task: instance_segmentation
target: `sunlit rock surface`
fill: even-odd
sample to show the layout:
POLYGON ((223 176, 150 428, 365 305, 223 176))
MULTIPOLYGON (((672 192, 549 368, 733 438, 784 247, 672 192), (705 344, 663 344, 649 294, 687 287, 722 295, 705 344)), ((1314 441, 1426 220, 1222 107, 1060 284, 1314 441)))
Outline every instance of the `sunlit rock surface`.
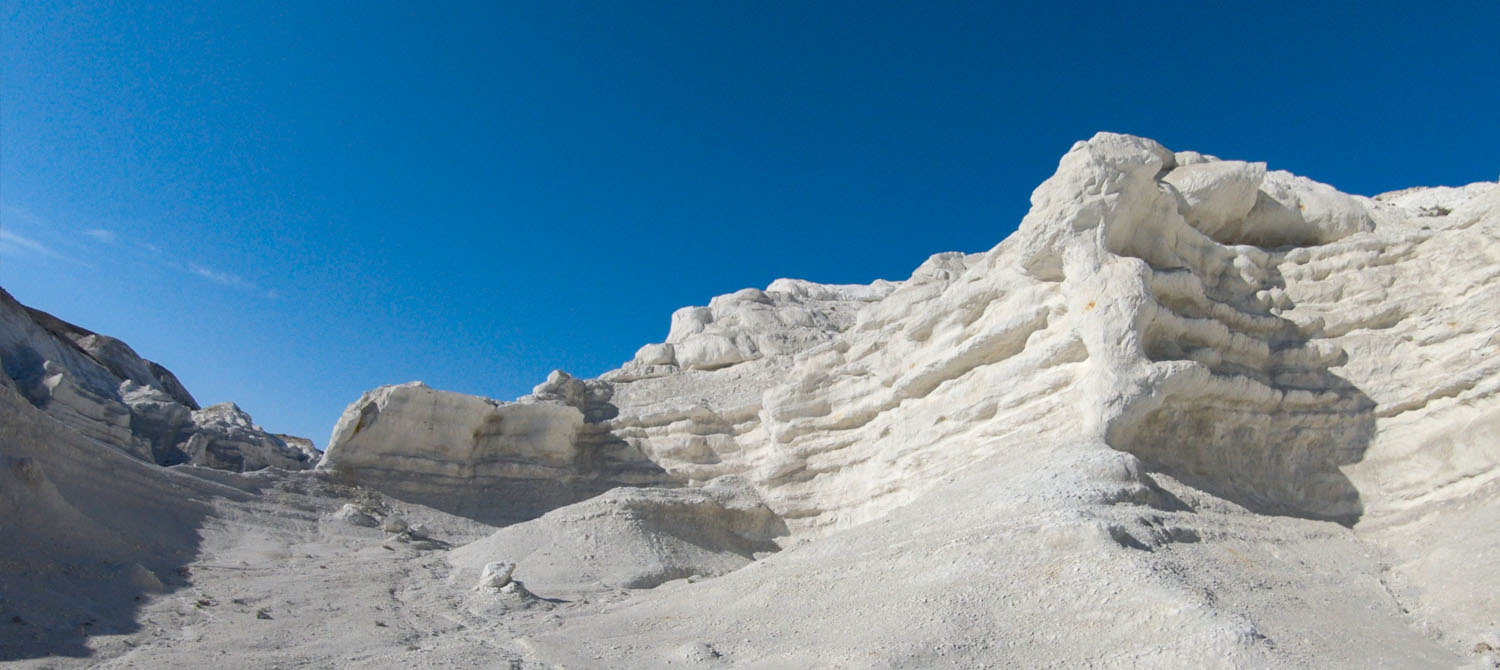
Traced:
MULTIPOLYGON (((403 499, 497 525, 532 518, 559 506, 583 500, 618 486, 668 484, 665 473, 632 446, 600 430, 596 421, 614 412, 607 395, 600 397, 578 380, 556 373, 550 382, 538 387, 538 395, 522 402, 508 403, 433 389, 418 382, 380 388, 365 394, 340 417, 319 468, 347 482, 368 486, 403 499)), ((608 384, 594 386, 608 390, 608 384)))
MULTIPOLYGON (((318 470, 247 475, 180 467, 161 486, 212 498, 188 582, 115 575, 140 593, 233 594, 230 607, 159 595, 122 618, 171 627, 59 638, 53 647, 28 637, 28 654, 92 644, 106 666, 188 667, 221 650, 250 665, 657 667, 1495 667, 1500 640, 1500 581, 1486 558, 1500 553, 1500 184, 1422 188, 1363 198, 1259 164, 1171 150, 1144 138, 1104 133, 1071 147, 1015 233, 988 252, 936 254, 904 280, 846 287, 783 279, 680 310, 662 323, 668 335, 596 380, 555 372, 530 395, 509 403, 406 384, 368 391, 341 416, 318 470)), ((2 349, 9 378, 9 438, 30 445, 7 457, 7 506, 33 511, 9 532, 21 542, 51 537, 44 519, 72 519, 113 562, 161 571, 110 543, 134 533, 127 522, 92 528, 76 482, 94 476, 60 452, 43 463, 33 441, 71 425, 73 451, 107 445, 136 472, 159 447, 134 425, 199 427, 201 411, 178 412, 164 380, 47 341, 2 349)), ((220 405, 221 431, 243 425, 220 405)))

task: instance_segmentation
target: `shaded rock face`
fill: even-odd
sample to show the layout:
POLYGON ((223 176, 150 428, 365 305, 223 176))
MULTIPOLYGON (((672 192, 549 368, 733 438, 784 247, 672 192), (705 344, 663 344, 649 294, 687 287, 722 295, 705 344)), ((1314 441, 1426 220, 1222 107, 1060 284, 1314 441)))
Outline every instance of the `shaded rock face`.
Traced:
POLYGON ((296 447, 256 426, 245 412, 228 403, 203 409, 174 375, 163 367, 140 357, 125 342, 92 332, 16 302, 8 293, 0 290, 0 362, 6 382, 39 409, 87 437, 146 461, 162 465, 187 463, 237 471, 254 470, 272 466, 287 469, 307 469, 318 459, 310 443, 296 447))
POLYGON ((319 450, 311 439, 279 433, 272 434, 272 436, 279 439, 289 447, 296 450, 303 455, 297 459, 314 467, 322 459, 323 452, 319 450))
POLYGON ((293 470, 311 468, 318 461, 307 450, 305 445, 301 448, 291 446, 279 436, 267 433, 253 422, 250 416, 232 403, 222 403, 192 412, 189 438, 179 446, 190 463, 220 469, 239 471, 251 471, 271 467, 293 470))
MULTIPOLYGON (((1414 349, 1438 343, 1423 324, 1443 320, 1477 325, 1457 339, 1476 348, 1483 316, 1496 310, 1469 297, 1462 315, 1436 283, 1444 253, 1477 246, 1494 224, 1496 188, 1488 184, 1448 191, 1420 190, 1385 199, 1361 198, 1258 164, 1170 150, 1143 138, 1103 133, 1072 148, 1032 197, 1033 207, 1014 236, 986 253, 934 255, 905 281, 846 287, 779 279, 763 290, 747 289, 674 313, 666 342, 645 345, 625 366, 591 381, 556 375, 518 405, 448 397, 441 412, 379 409, 385 438, 351 439, 373 397, 351 406, 329 446, 357 479, 379 451, 387 481, 399 481, 404 459, 446 477, 444 487, 491 480, 467 473, 511 469, 510 481, 636 482, 696 486, 724 476, 743 477, 796 532, 819 534, 878 518, 979 460, 1003 453, 1017 440, 1081 439, 1138 458, 1141 472, 1159 472, 1256 511, 1352 522, 1397 494, 1493 468, 1498 459, 1484 446, 1447 432, 1431 438, 1464 445, 1424 463, 1421 477, 1361 464, 1382 453, 1381 424, 1430 398, 1483 397, 1495 374, 1481 363, 1414 349), (500 452, 451 446, 479 444, 484 424, 512 412, 526 415, 532 440, 546 435, 545 448, 511 440, 500 452), (1430 377, 1403 363, 1401 389, 1378 373, 1384 350, 1406 347, 1430 377), (469 427, 451 438, 420 426, 447 422, 469 427), (1449 370, 1465 375, 1457 388, 1440 381, 1449 370)), ((565 498, 547 494, 547 502, 511 501, 534 514, 565 498)), ((1475 276, 1484 276, 1482 254, 1462 255, 1475 276)), ((490 495, 469 484, 464 500, 490 495)))
MULTIPOLYGON (((30 320, 61 342, 71 342, 89 357, 103 366, 117 378, 159 390, 174 402, 195 410, 200 408, 198 403, 170 371, 154 362, 143 359, 125 343, 117 339, 92 332, 57 318, 45 312, 20 305, 6 292, 5 297, 8 309, 19 307, 30 320)), ((64 358, 63 363, 74 362, 64 358)))
POLYGON ((0 593, 8 627, 0 629, 0 659, 11 660, 57 655, 85 658, 95 653, 86 643, 90 633, 105 630, 126 632, 138 629, 135 613, 146 597, 184 585, 184 568, 197 552, 201 520, 210 513, 209 500, 224 493, 223 488, 173 470, 166 470, 89 436, 33 404, 11 388, 0 388, 0 541, 0 593), (12 616, 22 617, 24 624, 17 624, 12 616))

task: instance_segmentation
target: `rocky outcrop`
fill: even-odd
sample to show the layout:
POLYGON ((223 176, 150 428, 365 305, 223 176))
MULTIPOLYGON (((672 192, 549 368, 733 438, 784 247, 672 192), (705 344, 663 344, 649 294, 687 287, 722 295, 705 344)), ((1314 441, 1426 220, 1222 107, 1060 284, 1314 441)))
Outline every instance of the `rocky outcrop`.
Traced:
MULTIPOLYGON (((1446 667, 1494 660, 1496 576, 1484 557, 1500 552, 1500 407, 1500 258, 1500 184, 1409 190, 1363 199, 1262 165, 1170 150, 1143 138, 1104 133, 1074 146, 1039 188, 1017 233, 987 252, 936 254, 902 281, 855 287, 782 280, 677 312, 667 337, 596 380, 554 372, 529 395, 509 403, 406 384, 370 390, 346 410, 316 473, 239 475, 142 463, 167 449, 230 469, 262 464, 272 443, 233 405, 190 408, 149 365, 135 365, 121 349, 11 309, 0 332, 0 520, 0 577, 17 613, 44 612, 47 633, 83 641, 82 622, 102 602, 122 611, 188 572, 203 598, 155 602, 147 622, 185 613, 179 637, 144 630, 110 659, 157 666, 192 665, 230 636, 245 650, 317 637, 296 650, 253 658, 399 666, 502 660, 515 666, 652 668, 678 664, 759 667, 1446 667), (264 597, 289 581, 300 592, 264 605, 214 610, 212 594, 264 597), (379 637, 306 636, 306 623, 329 621, 379 637), (129 587, 100 598, 100 582, 129 587)), ((312 445, 266 435, 313 459, 312 445)), ((30 632, 18 624, 0 637, 25 642, 30 632)))
MULTIPOLYGON (((679 622, 658 643, 731 631, 760 660, 774 648, 778 664, 806 666, 834 658, 856 665, 876 646, 891 665, 1112 665, 1129 661, 1166 667, 1352 666, 1364 652, 1329 652, 1338 640, 1368 638, 1377 627, 1384 644, 1378 658, 1396 668, 1451 664, 1447 653, 1469 654, 1468 641, 1493 637, 1493 580, 1472 558, 1494 547, 1494 533, 1480 529, 1497 516, 1500 454, 1496 452, 1500 276, 1493 251, 1500 236, 1500 184, 1414 190, 1365 199, 1261 165, 1170 151, 1150 140, 1106 133, 1077 144, 1035 193, 1019 232, 983 255, 938 255, 854 319, 787 361, 753 360, 716 370, 617 380, 617 433, 690 484, 736 473, 787 525, 796 551, 786 551, 698 588, 694 600, 661 595, 629 609, 599 615, 534 644, 555 651, 544 658, 577 658, 625 643, 613 630, 630 630, 630 645, 663 616, 679 622), (778 631, 820 628, 834 643, 805 646, 777 639, 778 631), (809 610, 762 614, 782 602, 839 603, 809 610), (934 653, 934 640, 962 641, 934 653), (1084 620, 1095 635, 1073 635, 1084 620)), ((649 664, 645 653, 619 664, 649 664)))
POLYGON ((853 323, 855 313, 866 303, 877 301, 894 289, 895 284, 883 281, 870 285, 824 285, 800 280, 779 279, 763 290, 749 288, 713 298, 707 307, 685 307, 672 314, 670 331, 665 342, 645 345, 623 368, 606 375, 607 379, 621 381, 691 370, 715 370, 763 358, 797 353, 827 341, 853 323))
POLYGON ((297 458, 310 466, 315 466, 322 458, 323 452, 319 450, 311 439, 279 433, 275 433, 271 436, 279 439, 289 447, 297 451, 303 456, 297 458))
POLYGON ((307 449, 290 446, 280 437, 266 432, 252 421, 250 416, 232 403, 221 403, 192 412, 189 438, 179 446, 190 463, 218 469, 238 471, 251 471, 271 467, 293 470, 304 469, 316 464, 317 460, 307 449))
POLYGON ((678 486, 744 471, 744 467, 722 467, 718 452, 735 450, 734 421, 749 429, 755 425, 761 394, 787 372, 797 353, 828 342, 853 323, 858 309, 891 292, 897 284, 883 281, 871 286, 830 286, 795 280, 777 280, 764 291, 748 289, 714 299, 708 307, 685 308, 674 314, 667 342, 646 346, 624 367, 592 380, 580 380, 558 370, 515 404, 435 390, 415 382, 371 391, 344 411, 320 468, 403 499, 493 523, 508 523, 527 519, 618 486, 678 486))
MULTIPOLYGON (((1482 350, 1493 282, 1479 283, 1457 305, 1440 287, 1442 257, 1463 258, 1467 276, 1488 277, 1480 222, 1493 223, 1500 190, 1490 183, 1452 191, 1438 204, 1414 204, 1402 210, 1257 164, 1168 151, 1150 140, 1105 133, 1074 148, 1033 196, 1033 208, 1014 236, 984 255, 940 254, 858 313, 853 324, 808 347, 769 384, 747 370, 731 379, 627 380, 617 386, 619 433, 667 469, 690 481, 733 473, 747 476, 794 528, 840 527, 874 518, 1015 439, 1094 440, 1142 458, 1145 465, 1258 511, 1352 521, 1385 498, 1357 480, 1386 477, 1353 465, 1382 450, 1377 421, 1401 411, 1399 403, 1383 410, 1380 398, 1398 387, 1408 406, 1452 393, 1481 399, 1496 376, 1480 359, 1416 353, 1401 360, 1438 361, 1394 384, 1369 371, 1388 364, 1381 350, 1437 339, 1406 333, 1393 298, 1421 305, 1427 323, 1475 323, 1456 330, 1465 352, 1482 350), (1323 304, 1335 285, 1357 304, 1323 304), (750 387, 734 396, 709 390, 718 384, 750 387), (1448 222, 1446 236, 1433 225, 1448 222)), ((1493 471, 1498 459, 1480 439, 1454 452, 1435 449, 1430 469, 1452 479, 1493 471)), ((1405 485, 1423 491, 1438 480, 1424 478, 1405 485)))
POLYGON ((169 370, 140 356, 123 341, 94 333, 41 311, 25 307, 0 289, 0 361, 4 381, 41 410, 89 439, 158 465, 193 464, 242 472, 268 467, 305 470, 317 462, 317 453, 310 442, 295 447, 255 425, 246 413, 229 403, 203 409, 169 370))
POLYGON ((1039 188, 1033 198, 1053 206, 1034 208, 1021 225, 1018 263, 1056 289, 1065 302, 1056 317, 1067 320, 1088 354, 1082 390, 1088 428, 1107 443, 1141 457, 1149 466, 1255 509, 1353 521, 1362 511, 1358 493, 1337 468, 1359 459, 1373 434, 1373 401, 1331 370, 1347 360, 1341 347, 1319 341, 1280 314, 1296 305, 1285 297, 1281 249, 1331 242, 1371 228, 1370 217, 1354 199, 1308 181, 1282 178, 1268 182, 1262 165, 1229 161, 1199 162, 1178 166, 1176 157, 1147 139, 1101 135, 1066 155, 1057 175, 1039 188), (1298 214, 1266 215, 1263 210, 1273 201, 1298 214))
MULTIPOLYGON (((1497 377, 1481 356, 1417 353, 1423 342, 1456 352, 1480 351, 1493 332, 1481 325, 1493 290, 1479 238, 1493 227, 1495 185, 1415 191, 1376 200, 1345 195, 1323 184, 1251 163, 1169 150, 1150 140, 1106 133, 1076 145, 1033 195, 1033 207, 1015 235, 987 253, 934 255, 906 280, 857 288, 779 279, 765 290, 747 289, 674 313, 666 342, 644 346, 628 364, 595 380, 568 380, 536 396, 589 411, 588 420, 549 413, 552 460, 525 477, 577 477, 569 448, 592 453, 602 444, 650 460, 677 484, 696 485, 729 475, 746 478, 795 531, 820 533, 880 517, 953 474, 1019 440, 1080 440, 1132 454, 1143 466, 1259 512, 1354 522, 1395 494, 1493 471, 1498 458, 1468 433, 1450 431, 1425 437, 1465 446, 1433 451, 1419 478, 1410 466, 1371 468, 1369 456, 1386 453, 1379 435, 1411 421, 1407 413, 1426 409, 1461 414, 1476 427, 1488 420, 1464 400, 1486 397, 1497 377), (1443 254, 1463 257, 1478 278, 1459 307, 1439 284, 1443 254), (1400 387, 1373 373, 1388 348, 1414 349, 1406 360, 1435 362, 1402 373, 1400 387), (1414 310, 1424 314, 1420 332, 1404 326, 1414 310), (1435 324, 1475 324, 1448 336, 1435 324)), ((476 399, 449 402, 465 427, 501 405, 476 399)), ((384 440, 398 452, 417 453, 412 439, 384 440)))
POLYGON ((418 382, 382 387, 365 394, 345 411, 336 426, 319 469, 347 481, 371 487, 398 498, 495 524, 504 524, 532 518, 557 507, 585 499, 615 487, 670 484, 662 471, 627 443, 610 438, 597 423, 613 413, 606 384, 586 383, 556 372, 550 380, 537 388, 537 395, 512 404, 434 389, 418 382))
MULTIPOLYGON (((171 372, 158 364, 144 359, 125 343, 114 338, 98 334, 65 321, 43 311, 20 305, 7 293, 3 294, 8 312, 18 310, 60 343, 70 343, 119 379, 132 381, 139 385, 154 388, 166 394, 171 400, 192 410, 200 409, 198 403, 171 372)), ((6 319, 9 324, 22 330, 32 329, 16 324, 16 320, 6 319)), ((70 368, 77 366, 70 356, 61 358, 62 363, 73 363, 70 368)))

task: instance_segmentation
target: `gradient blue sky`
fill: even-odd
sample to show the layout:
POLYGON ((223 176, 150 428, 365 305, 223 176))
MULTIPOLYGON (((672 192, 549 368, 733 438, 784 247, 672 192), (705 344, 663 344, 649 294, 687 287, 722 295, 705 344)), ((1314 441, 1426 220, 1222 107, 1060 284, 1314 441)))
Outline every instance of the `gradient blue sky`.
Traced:
POLYGON ((367 388, 419 378, 434 386, 506 399, 525 393, 555 367, 590 377, 625 362, 642 343, 664 339, 673 309, 785 276, 840 283, 903 278, 931 252, 987 250, 1011 232, 1027 208, 1029 194, 1073 142, 1106 129, 1150 136, 1174 148, 1265 162, 1358 193, 1496 179, 1500 160, 1500 3, 1082 3, 727 2, 527 2, 523 3, 239 2, 3 2, 0 126, 0 284, 22 301, 126 342, 175 371, 202 403, 235 400, 268 429, 310 436, 322 447, 341 410, 367 388))

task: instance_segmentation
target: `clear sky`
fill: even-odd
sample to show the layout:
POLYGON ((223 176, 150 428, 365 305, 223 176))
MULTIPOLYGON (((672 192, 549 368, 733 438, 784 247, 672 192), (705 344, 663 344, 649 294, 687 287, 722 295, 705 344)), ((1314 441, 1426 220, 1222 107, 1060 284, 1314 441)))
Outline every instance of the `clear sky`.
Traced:
POLYGON ((1105 129, 1154 137, 1170 148, 1261 161, 1358 193, 1496 179, 1500 164, 1500 3, 1148 2, 1144 3, 622 2, 1 2, 0 284, 25 303, 124 341, 173 370, 202 403, 235 400, 269 430, 307 435, 323 446, 341 410, 367 388, 417 379, 438 387, 511 400, 558 368, 589 377, 622 364, 641 344, 664 339, 673 309, 785 276, 840 283, 903 278, 932 252, 987 250, 1011 232, 1028 207, 1028 196, 1073 142, 1105 129))

